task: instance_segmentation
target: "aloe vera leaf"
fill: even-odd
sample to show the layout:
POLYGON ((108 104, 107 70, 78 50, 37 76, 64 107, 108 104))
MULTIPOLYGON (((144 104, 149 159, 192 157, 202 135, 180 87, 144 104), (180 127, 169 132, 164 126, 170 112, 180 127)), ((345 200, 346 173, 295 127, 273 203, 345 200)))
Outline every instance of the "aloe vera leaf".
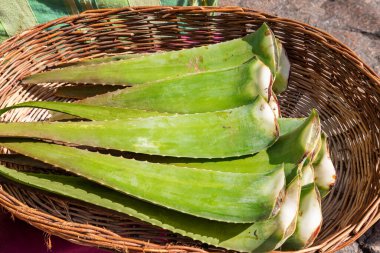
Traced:
MULTIPOLYGON (((190 237, 196 240, 216 246, 224 247, 228 249, 249 252, 263 252, 254 250, 274 233, 280 235, 284 230, 289 231, 284 225, 279 226, 280 215, 264 221, 246 224, 218 222, 196 217, 178 212, 136 199, 104 187, 91 182, 83 178, 77 177, 46 174, 39 174, 19 172, 0 166, 0 174, 10 179, 30 186, 89 203, 126 214, 152 224, 182 235, 190 237)), ((298 202, 296 194, 288 194, 284 204, 290 207, 293 202, 298 202)), ((283 221, 291 220, 294 213, 288 213, 289 218, 284 217, 285 213, 284 211, 281 216, 283 221)), ((287 189, 295 191, 295 187, 287 189)))
MULTIPOLYGON (((133 117, 146 118, 144 117, 171 115, 170 113, 164 113, 135 109, 100 106, 74 103, 43 101, 32 101, 21 103, 1 109, 0 111, 0 115, 10 110, 18 108, 31 107, 52 110, 63 114, 58 116, 53 120, 71 119, 72 117, 67 115, 76 116, 85 119, 97 121, 98 120, 104 120, 127 119, 133 117)), ((280 134, 283 135, 288 133, 298 127, 304 122, 305 118, 282 118, 278 117, 278 122, 280 130, 280 134)), ((269 103, 276 116, 280 116, 273 104, 269 103)))
MULTIPOLYGON (((125 119, 158 116, 170 115, 168 114, 151 111, 140 110, 125 108, 119 108, 100 106, 71 103, 61 102, 39 101, 30 101, 21 103, 1 109, 0 110, 0 115, 10 110, 20 108, 27 107, 45 109, 56 111, 86 119, 98 121, 105 120, 125 119)), ((65 116, 60 119, 66 119, 65 116)), ((73 117, 66 117, 71 118, 73 117)))
POLYGON ((174 164, 178 166, 192 167, 208 169, 216 169, 220 171, 240 172, 249 171, 253 168, 261 169, 264 172, 272 169, 285 161, 285 171, 288 178, 293 178, 296 171, 297 164, 310 154, 314 149, 320 138, 320 124, 318 115, 316 111, 312 111, 311 115, 307 118, 299 119, 290 119, 280 118, 279 121, 281 136, 269 149, 261 151, 257 154, 234 158, 218 159, 189 159, 170 157, 163 157, 140 155, 137 154, 132 157, 141 160, 147 160, 151 162, 168 163, 174 164), (290 145, 292 148, 288 149, 290 145))
MULTIPOLYGON (((265 239, 263 243, 252 252, 262 253, 263 252, 270 252, 280 247, 294 232, 296 228, 297 217, 299 209, 299 205, 301 189, 301 181, 299 173, 288 185, 284 202, 278 215, 275 219, 266 221, 269 223, 276 221, 276 225, 277 227, 271 235, 265 239)), ((303 166, 301 162, 298 168, 303 166)))
MULTIPOLYGON (((158 157, 134 154, 132 157, 139 160, 145 160, 151 162, 156 162, 167 163, 179 166, 202 168, 214 170, 243 173, 252 173, 254 169, 255 173, 265 173, 276 168, 280 164, 270 164, 271 159, 270 155, 280 157, 284 154, 273 152, 261 151, 256 154, 236 158, 220 159, 192 159, 168 157, 158 157)), ((283 135, 288 134, 297 135, 310 124, 317 124, 317 121, 310 121, 306 123, 306 118, 298 120, 279 118, 280 131, 283 135), (288 123, 295 127, 293 129, 287 126, 288 123), (293 125, 294 121, 297 122, 297 125, 293 125), (287 127, 287 132, 282 129, 287 127)), ((46 166, 46 164, 22 155, 0 155, 0 160, 22 165, 28 165, 36 167, 46 166)), ((306 173, 304 170, 302 179, 304 181, 306 177, 308 180, 312 178, 310 182, 314 181, 314 172, 312 172, 311 163, 308 164, 309 168, 306 173)), ((307 142, 307 140, 299 139, 299 141, 295 143, 291 142, 274 142, 274 146, 279 144, 287 146, 302 145, 307 142)), ((308 148, 304 150, 304 154, 298 154, 294 160, 294 166, 296 166, 297 162, 312 151, 308 148)), ((275 158, 275 160, 281 160, 281 158, 275 158)), ((287 174, 291 173, 289 168, 287 174)), ((54 107, 49 107, 46 109, 51 109, 54 107)), ((52 104, 56 102, 48 102, 52 104)), ((309 131, 313 130, 309 127, 309 131)), ((288 140, 292 140, 289 137, 288 140)), ((281 140, 282 136, 279 137, 281 140)))
MULTIPOLYGON (((312 145, 307 145, 307 143, 311 143, 317 141, 313 134, 308 134, 308 132, 317 130, 319 123, 316 112, 308 117, 300 120, 295 120, 298 125, 293 125, 294 120, 281 118, 279 120, 280 126, 280 132, 283 133, 279 138, 280 141, 275 142, 272 147, 273 150, 279 150, 283 152, 273 152, 266 150, 261 151, 257 154, 244 156, 235 158, 215 159, 198 159, 154 156, 150 156, 135 154, 132 157, 136 159, 146 161, 172 164, 177 166, 186 167, 191 167, 222 171, 244 173, 252 173, 253 169, 257 173, 265 173, 274 169, 282 164, 283 157, 284 155, 289 156, 285 151, 287 147, 291 146, 293 147, 300 146, 300 148, 289 149, 293 151, 303 150, 303 152, 294 153, 292 161, 287 167, 287 174, 288 176, 302 159, 312 152, 312 145), (287 133, 282 128, 287 128, 288 123, 292 124, 293 128, 292 130, 289 126, 287 133), (291 135, 295 138, 284 138, 283 135, 291 135), (274 148, 278 145, 284 146, 282 148, 274 148), (280 161, 277 163, 271 163, 271 161, 280 161), (311 139, 303 138, 304 137, 312 138, 311 139), (284 124, 280 123, 285 120, 284 124), (312 125, 316 125, 316 127, 312 127, 312 125), (285 141, 280 140, 285 139, 285 141)), ((17 158, 12 161, 17 164, 17 158)), ((31 163, 35 164, 36 160, 31 161, 31 163)), ((27 157, 23 157, 23 160, 27 160, 27 157)))
POLYGON ((313 165, 315 172, 315 181, 318 188, 322 197, 325 197, 329 193, 331 189, 334 185, 336 181, 336 171, 333 164, 329 154, 328 147, 327 139, 325 134, 322 134, 321 139, 321 146, 320 150, 316 156, 314 163, 313 161, 313 165))
MULTIPOLYGON (((336 171, 333 164, 328 151, 327 138, 325 133, 321 132, 321 137, 314 151, 310 160, 314 169, 315 178, 315 182, 321 194, 322 198, 326 196, 334 185, 336 181, 336 171)), ((303 118, 280 118, 278 119, 280 130, 281 135, 285 134, 298 126, 302 124, 303 118)))
MULTIPOLYGON (((60 115, 56 114, 55 117, 50 119, 50 121, 66 120, 71 119, 78 117, 84 119, 92 120, 96 121, 109 120, 137 118, 143 118, 155 116, 165 116, 174 115, 174 114, 159 112, 136 109, 101 106, 83 104, 49 101, 30 101, 21 103, 11 106, 0 109, 0 115, 1 115, 10 110, 27 107, 45 109, 61 113, 60 115)), ((283 125, 283 128, 287 131, 291 130, 293 119, 278 118, 280 125, 283 125), (283 121, 288 121, 284 123, 283 121)), ((296 120, 297 122, 302 123, 302 120, 296 120)), ((276 109, 271 106, 272 110, 276 109)), ((298 123, 294 128, 299 125, 298 123)))
MULTIPOLYGON (((246 63, 234 68, 211 71, 183 76, 179 78, 159 81, 119 90, 84 99, 77 102, 79 104, 83 104, 147 110, 151 110, 163 112, 181 113, 195 113, 217 111, 230 109, 251 103, 259 94, 268 101, 271 90, 272 80, 272 76, 269 68, 260 61, 255 58, 246 63)), ((278 115, 278 105, 275 97, 272 95, 269 102, 278 115)), ((72 118, 59 114, 52 114, 51 122, 52 121, 72 118)))
MULTIPOLYGON (((55 96, 66 98, 71 98, 82 99, 93 96, 103 94, 107 92, 111 92, 120 88, 110 85, 93 85, 89 90, 89 86, 78 85, 80 86, 68 86, 58 87, 56 91, 55 96)), ((278 94, 286 90, 289 76, 290 72, 290 63, 286 54, 285 50, 279 41, 276 39, 279 56, 279 63, 276 72, 273 85, 273 91, 278 94)), ((114 61, 140 57, 148 54, 125 54, 127 55, 111 56, 98 58, 77 62, 69 65, 80 66, 87 65, 110 62, 114 61)))
POLYGON ((309 184, 314 183, 315 179, 313 178, 315 177, 314 172, 314 168, 313 168, 311 163, 304 163, 304 167, 302 169, 302 186, 304 186, 309 184))
POLYGON ((315 183, 311 183, 302 187, 300 202, 299 212, 297 220, 297 224, 296 229, 293 235, 282 245, 281 250, 299 250, 305 248, 309 246, 313 243, 319 232, 322 224, 322 219, 321 198, 315 183))
POLYGON ((290 73, 290 63, 286 53, 286 51, 280 41, 276 38, 277 51, 279 56, 278 59, 278 66, 277 70, 275 74, 275 77, 272 90, 277 94, 284 92, 287 88, 288 81, 290 73))
POLYGON ((151 163, 96 153, 71 147, 35 141, 19 140, 11 140, 3 139, 0 145, 19 153, 66 170, 119 191, 156 204, 196 216, 220 221, 246 223, 269 218, 277 205, 285 184, 285 177, 282 165, 265 173, 239 173, 215 171, 185 167, 179 168, 175 166, 166 164, 151 163))
POLYGON ((99 95, 109 92, 115 91, 119 89, 125 88, 124 86, 110 85, 92 85, 90 89, 88 85, 77 85, 73 86, 66 86, 58 87, 53 95, 57 97, 67 98, 82 99, 99 95))
POLYGON ((238 107, 250 103, 259 95, 268 100, 269 92, 271 90, 272 76, 269 68, 260 61, 255 58, 248 62, 237 67, 188 75, 178 78, 159 81, 115 91, 77 101, 81 104, 86 104, 138 109, 177 113, 195 113, 217 111, 238 107))
POLYGON ((237 66, 247 61, 256 56, 266 65, 270 68, 273 76, 277 68, 278 54, 274 35, 268 26, 264 23, 256 32, 241 38, 221 43, 189 49, 153 54, 141 57, 92 65, 67 67, 36 74, 28 77, 23 80, 24 83, 58 82, 81 83, 113 84, 116 85, 137 85, 143 83, 169 78, 177 77, 187 74, 237 66))
POLYGON ((159 158, 162 159, 172 159, 176 162, 174 164, 178 166, 187 166, 208 169, 212 169, 212 167, 216 167, 220 170, 226 170, 230 171, 235 168, 235 169, 240 171, 249 170, 251 168, 261 167, 263 171, 273 166, 284 163, 285 171, 287 178, 287 182, 291 182, 297 172, 296 167, 297 169, 299 163, 312 152, 320 137, 320 124, 317 112, 314 109, 308 118, 304 119, 302 124, 288 133, 280 136, 276 142, 267 149, 256 154, 238 158, 234 158, 220 159, 219 161, 211 160, 198 161, 197 159, 189 159, 184 162, 178 163, 176 158, 159 158))
MULTIPOLYGON (((262 151, 255 155, 250 155, 243 157, 223 159, 190 159, 163 157, 151 157, 134 155, 134 157, 141 160, 148 160, 152 162, 159 162, 172 163, 178 166, 186 166, 211 169, 216 168, 219 170, 226 170, 231 171, 235 170, 241 172, 245 170, 249 171, 253 168, 260 168, 264 171, 272 169, 280 163, 282 163, 283 157, 289 157, 288 150, 294 152, 293 158, 290 161, 286 166, 286 172, 287 176, 294 172, 294 169, 300 160, 312 152, 314 152, 313 147, 314 144, 317 140, 318 133, 312 134, 311 133, 320 128, 317 112, 313 111, 308 120, 304 118, 300 119, 283 118, 279 118, 280 131, 281 135, 278 142, 274 143, 272 147, 267 151, 262 151), (293 138, 285 137, 283 135, 288 135, 293 136, 293 138), (288 149, 289 146, 300 148, 296 148, 288 149), (270 162, 272 161, 277 161, 277 163, 270 162), (266 167, 262 165, 266 163, 266 167)), ((74 104, 68 104, 70 105, 77 106, 74 104)), ((52 110, 52 107, 47 108, 52 110)), ((143 110, 140 115, 144 113, 143 110)))
POLYGON ((151 162, 172 164, 181 167, 190 167, 211 170, 245 173, 249 173, 254 168, 256 173, 263 173, 266 171, 270 171, 274 168, 284 163, 286 177, 289 184, 298 172, 298 167, 300 163, 310 156, 314 149, 320 138, 320 124, 317 112, 314 109, 308 118, 304 119, 301 125, 284 135, 281 135, 277 141, 269 148, 261 151, 256 154, 239 157, 219 159, 202 159, 180 158, 172 157, 150 156, 133 154, 132 157, 139 160, 143 160, 151 162))
POLYGON ((22 137, 46 139, 81 145, 141 153, 172 156, 200 158, 231 157, 255 153, 271 145, 278 137, 278 125, 273 113, 267 102, 259 96, 252 104, 224 111, 206 113, 151 117, 145 118, 136 118, 120 120, 81 122, 43 122, 21 123, 6 123, 0 124, 0 135, 4 137, 22 137))

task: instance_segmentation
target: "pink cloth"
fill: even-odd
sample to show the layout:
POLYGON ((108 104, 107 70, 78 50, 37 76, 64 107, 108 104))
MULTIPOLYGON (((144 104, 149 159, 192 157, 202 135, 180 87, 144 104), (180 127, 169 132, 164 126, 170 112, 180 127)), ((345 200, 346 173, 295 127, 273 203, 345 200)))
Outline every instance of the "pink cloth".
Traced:
POLYGON ((100 250, 100 249, 76 245, 60 238, 51 235, 51 243, 52 249, 49 251, 45 243, 45 234, 41 231, 24 222, 17 219, 13 221, 9 213, 5 213, 0 208, 0 253, 26 253, 24 252, 33 253, 105 253, 109 251, 100 250))

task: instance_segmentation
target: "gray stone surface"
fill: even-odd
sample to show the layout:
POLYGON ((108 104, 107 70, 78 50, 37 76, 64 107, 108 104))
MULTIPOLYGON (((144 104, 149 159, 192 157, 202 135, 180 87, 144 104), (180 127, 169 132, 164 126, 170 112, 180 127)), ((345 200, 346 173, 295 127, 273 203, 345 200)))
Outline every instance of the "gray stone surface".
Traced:
POLYGON ((219 0, 219 6, 234 5, 251 8, 271 14, 304 22, 321 29, 331 34, 353 50, 367 64, 378 74, 380 74, 380 0, 265 0, 261 1, 247 0, 219 0))
POLYGON ((360 245, 356 242, 352 244, 351 245, 340 250, 335 253, 363 253, 363 252, 359 246, 360 245))
MULTIPOLYGON (((358 54, 360 58, 374 70, 378 74, 380 74, 380 0, 264 0, 260 1, 248 0, 219 0, 219 6, 233 5, 251 8, 270 14, 300 21, 321 29, 331 34, 358 54)), ((340 253, 380 253, 380 222, 379 222, 356 242, 349 246, 337 252, 340 253)))
POLYGON ((365 253, 380 253, 380 222, 379 222, 370 229, 360 238, 359 238, 357 242, 358 242, 360 247, 363 251, 365 253))

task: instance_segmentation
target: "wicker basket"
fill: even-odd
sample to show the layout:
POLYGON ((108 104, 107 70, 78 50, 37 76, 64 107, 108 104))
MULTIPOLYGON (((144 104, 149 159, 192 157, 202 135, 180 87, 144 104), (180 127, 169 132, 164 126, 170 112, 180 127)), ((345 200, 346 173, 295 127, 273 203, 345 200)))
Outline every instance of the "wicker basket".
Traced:
MULTIPOLYGON (((326 33, 305 24, 238 7, 143 7, 135 8, 94 10, 75 16, 61 18, 17 35, 0 45, 0 81, 1 107, 28 100, 57 100, 52 88, 62 84, 45 84, 30 86, 21 86, 20 81, 23 77, 64 63, 111 54, 139 52, 153 52, 159 50, 173 50, 214 43, 240 37, 255 30, 265 21, 284 44, 292 64, 289 88, 279 97, 283 116, 288 117, 306 116, 312 108, 317 108, 320 113, 323 130, 328 134, 333 161, 338 171, 337 185, 323 203, 324 224, 320 235, 314 245, 301 252, 334 251, 354 241, 380 218, 380 81, 379 77, 348 48, 326 33)), ((79 202, 59 197, 9 182, 3 179, 0 185, 0 204, 13 215, 50 234, 56 235, 76 243, 121 251, 138 252, 186 252, 223 251, 155 227, 124 215, 79 202)), ((6 114, 2 119, 9 121, 28 121, 47 118, 48 112, 34 109, 22 109, 6 114)))

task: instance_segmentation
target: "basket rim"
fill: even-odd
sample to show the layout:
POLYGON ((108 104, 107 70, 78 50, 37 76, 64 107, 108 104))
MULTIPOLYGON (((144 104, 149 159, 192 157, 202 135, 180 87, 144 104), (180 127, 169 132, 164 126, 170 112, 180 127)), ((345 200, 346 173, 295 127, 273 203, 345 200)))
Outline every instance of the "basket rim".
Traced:
MULTIPOLYGON (((169 16, 176 12, 201 13, 208 13, 212 12, 242 14, 246 16, 250 15, 261 21, 280 21, 283 23, 294 25, 295 30, 299 30, 303 32, 311 35, 328 48, 343 55, 364 75, 369 79, 380 95, 380 77, 367 64, 362 61, 358 55, 332 35, 320 29, 299 21, 286 18, 282 18, 252 9, 235 6, 207 7, 187 7, 165 6, 145 6, 141 7, 131 7, 89 10, 76 15, 62 17, 34 27, 24 31, 4 41, 0 45, 0 51, 4 50, 4 46, 11 46, 8 50, 19 46, 17 40, 27 37, 30 32, 35 31, 40 31, 52 26, 63 21, 67 23, 78 19, 105 16, 115 13, 119 13, 125 11, 139 13, 161 12, 164 16, 169 16)), ((340 249, 350 244, 366 232, 362 227, 368 228, 380 219, 380 212, 379 208, 380 202, 380 196, 374 199, 374 205, 378 208, 370 208, 369 212, 373 214, 377 213, 372 220, 372 221, 361 227, 360 231, 351 231, 356 233, 346 234, 352 237, 345 242, 340 244, 335 250, 340 249)), ((19 211, 10 206, 4 206, 5 209, 11 210, 12 215, 18 216, 19 211)), ((53 215, 44 213, 34 209, 34 212, 40 212, 42 216, 49 216, 54 217, 53 215)), ((25 205, 19 208, 24 211, 29 206, 25 205)), ((0 193, 6 193, 2 189, 0 184, 0 193)), ((316 250, 325 245, 321 244, 316 250)), ((33 226, 38 226, 38 222, 33 226)), ((303 251, 309 251, 311 248, 308 249, 303 251)), ((40 226, 41 229, 46 227, 40 226)), ((8 198, 11 195, 7 194, 8 198)), ((0 194, 1 201, 2 194, 0 194)), ((297 252, 303 252, 302 250, 297 252)))

